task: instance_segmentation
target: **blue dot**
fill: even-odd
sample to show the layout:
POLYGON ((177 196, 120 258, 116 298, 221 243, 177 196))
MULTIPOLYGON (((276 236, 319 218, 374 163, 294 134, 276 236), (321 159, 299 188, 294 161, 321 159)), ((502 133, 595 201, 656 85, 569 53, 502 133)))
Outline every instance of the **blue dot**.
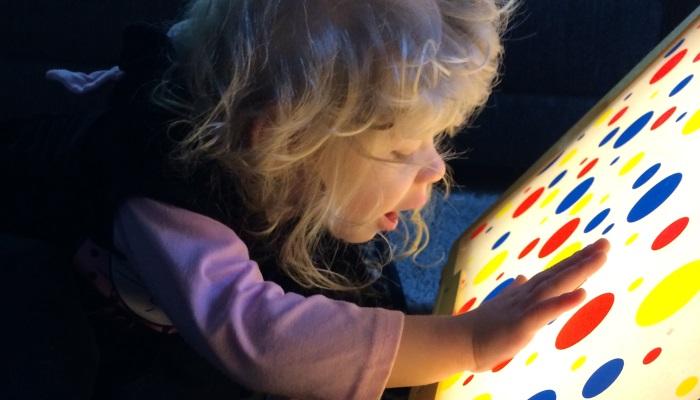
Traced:
POLYGON ((624 366, 624 361, 619 358, 608 361, 597 369, 586 382, 583 389, 582 394, 584 398, 592 398, 600 394, 611 386, 619 376, 624 366))
POLYGON ((635 222, 645 217, 652 212, 668 199, 678 186, 682 179, 682 173, 675 173, 665 178, 654 186, 640 198, 640 199, 632 208, 628 215, 627 220, 629 222, 635 222))
POLYGON ((675 122, 679 122, 680 121, 686 116, 687 112, 683 112, 675 121, 675 122))
POLYGON ((615 128, 605 136, 599 144, 599 147, 602 147, 612 139, 618 131, 619 129, 619 127, 617 127, 615 128))
POLYGON ((556 210, 556 214, 559 214, 565 211, 579 200, 593 184, 594 178, 590 177, 575 187, 562 201, 556 210))
POLYGON ((502 291, 512 283, 513 283, 515 279, 513 278, 509 278, 503 282, 491 291, 484 299, 482 303, 482 304, 494 298, 495 297, 502 291))
POLYGON ((643 173, 639 176, 639 178, 635 181, 633 185, 633 189, 636 189, 640 187, 650 179, 654 176, 654 174, 658 171, 660 167, 660 163, 658 163, 649 168, 643 173))
POLYGON ((601 233, 604 235, 608 233, 614 226, 615 224, 613 223, 609 225, 604 229, 605 230, 601 233))
POLYGON ((492 247, 492 251, 493 250, 497 249, 500 245, 504 243, 509 236, 511 232, 507 232, 501 236, 494 244, 492 247))
POLYGON ((593 230, 607 217, 610 212, 610 208, 607 208, 596 215, 587 225, 584 230, 584 233, 587 233, 593 230))
POLYGON ((565 170, 562 172, 553 179, 549 185, 548 188, 552 188, 554 186, 566 175, 567 171, 568 170, 565 170))
POLYGON ((669 95, 670 98, 682 90, 692 79, 694 75, 692 74, 685 78, 675 86, 672 90, 669 95))
POLYGON ((614 165, 619 159, 620 157, 619 156, 615 157, 610 164, 610 166, 614 165))
POLYGON ((618 138, 613 147, 618 148, 625 144, 640 132, 653 116, 653 111, 649 111, 640 117, 627 128, 618 138))
POLYGON ((549 169, 563 154, 563 152, 561 152, 544 168, 538 173, 538 177, 540 175, 549 169))
POLYGON ((534 395, 527 400, 556 400, 557 397, 555 392, 552 390, 544 390, 534 395))
POLYGON ((683 38, 670 49, 664 56, 664 58, 666 58, 676 51, 684 42, 685 40, 685 38, 683 38))

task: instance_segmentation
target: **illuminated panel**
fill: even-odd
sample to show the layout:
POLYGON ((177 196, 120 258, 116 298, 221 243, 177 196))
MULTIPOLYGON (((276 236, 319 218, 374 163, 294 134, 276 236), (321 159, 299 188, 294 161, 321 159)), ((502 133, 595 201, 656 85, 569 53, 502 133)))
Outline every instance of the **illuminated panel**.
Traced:
POLYGON ((600 114, 579 124, 491 210, 459 241, 459 255, 454 267, 459 282, 453 314, 470 311, 509 285, 518 274, 530 276, 551 266, 602 236, 610 240, 612 247, 605 267, 584 284, 588 294, 586 301, 541 330, 531 343, 511 360, 482 373, 463 372, 439 384, 436 398, 470 400, 528 399, 540 400, 589 398, 602 399, 696 399, 700 398, 700 155, 700 19, 696 19, 654 59, 612 97, 600 114))

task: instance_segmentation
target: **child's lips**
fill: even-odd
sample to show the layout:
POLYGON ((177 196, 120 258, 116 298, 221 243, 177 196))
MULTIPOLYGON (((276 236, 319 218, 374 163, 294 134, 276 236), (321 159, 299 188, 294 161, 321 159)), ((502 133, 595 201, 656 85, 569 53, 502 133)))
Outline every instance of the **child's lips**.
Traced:
POLYGON ((383 217, 381 223, 383 230, 393 230, 397 227, 399 218, 398 212, 394 211, 393 211, 386 213, 383 217))

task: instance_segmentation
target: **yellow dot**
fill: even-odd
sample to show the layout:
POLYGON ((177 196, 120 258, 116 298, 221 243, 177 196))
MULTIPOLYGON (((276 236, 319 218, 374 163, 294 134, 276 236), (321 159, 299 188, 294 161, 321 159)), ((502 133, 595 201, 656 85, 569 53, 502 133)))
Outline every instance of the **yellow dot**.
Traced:
POLYGON ((474 400, 491 400, 492 398, 491 394, 487 393, 484 393, 479 395, 475 397, 474 396, 474 400))
POLYGON ((614 109, 610 108, 598 117, 594 123, 594 126, 598 126, 602 124, 609 119, 614 109))
POLYGON ((573 371, 577 370, 579 368, 585 363, 586 359, 586 357, 585 356, 581 356, 572 364, 571 369, 573 371))
POLYGON ((479 271, 475 277, 473 282, 475 285, 480 283, 487 279, 491 275, 503 264, 508 255, 508 251, 505 250, 495 256, 479 271))
POLYGON ((563 166, 564 165, 574 157, 577 152, 577 149, 573 149, 567 153, 561 160, 559 163, 559 166, 563 166))
POLYGON ((687 304, 700 290, 700 260, 695 260, 673 271, 659 282, 644 299, 637 310, 636 319, 637 324, 644 327, 656 324, 668 318, 687 304))
POLYGON ((583 246, 581 242, 576 242, 571 244, 562 250, 554 256, 544 268, 545 270, 550 268, 560 262, 574 254, 577 251, 582 250, 583 246))
POLYGON ((559 192, 559 188, 555 188, 554 190, 550 192, 540 204, 540 208, 543 208, 549 204, 557 196, 559 192))
POLYGON ((528 357, 525 363, 525 365, 529 365, 533 363, 538 356, 538 354, 539 353, 535 352, 528 357))
POLYGON ((628 288, 628 291, 632 292, 633 291, 640 286, 643 281, 643 279, 644 278, 640 277, 636 279, 636 280, 632 282, 628 288))
POLYGON ((570 215, 575 215, 579 213, 590 201, 593 197, 593 193, 588 193, 577 202, 574 205, 570 211, 570 215))
POLYGON ((658 95, 659 91, 657 90, 653 92, 649 98, 652 99, 653 99, 658 95))
POLYGON ((445 389, 446 388, 450 387, 456 383, 461 380, 461 379, 464 374, 465 373, 461 372, 453 375, 441 382, 441 387, 442 385, 445 389))
POLYGON ((499 218, 506 214, 510 209, 512 207, 512 203, 507 203, 497 212, 496 217, 497 218, 499 218))
POLYGON ((542 225, 547 222, 548 218, 547 216, 544 216, 540 222, 540 225, 542 225))
POLYGON ((605 197, 604 195, 600 201, 601 206, 603 204, 609 199, 610 195, 611 194, 606 194, 605 197))
POLYGON ((619 173, 619 176, 624 176, 637 166, 642 159, 644 158, 645 154, 644 152, 640 152, 629 160, 621 169, 619 173))
POLYGON ((700 129, 700 109, 694 113, 686 123, 682 129, 682 134, 686 135, 690 134, 700 129))
POLYGON ((625 245, 628 246, 635 242, 637 239, 639 235, 638 233, 634 233, 626 240, 625 245))
POLYGON ((683 381, 677 388, 676 391, 676 395, 680 397, 687 395, 696 386, 698 382, 698 377, 692 376, 683 381))

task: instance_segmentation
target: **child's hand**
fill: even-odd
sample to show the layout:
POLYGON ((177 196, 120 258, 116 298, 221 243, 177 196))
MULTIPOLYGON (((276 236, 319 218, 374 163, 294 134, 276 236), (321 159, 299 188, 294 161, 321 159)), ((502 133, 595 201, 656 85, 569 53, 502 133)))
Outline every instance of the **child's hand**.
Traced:
POLYGON ((46 79, 56 81, 62 84, 66 89, 75 94, 83 94, 95 91, 110 82, 117 81, 122 77, 124 73, 117 65, 107 70, 101 70, 89 73, 77 72, 71 71, 64 69, 52 69, 47 71, 45 75, 46 79))
POLYGON ((521 275, 508 287, 492 300, 461 316, 471 326, 473 359, 471 365, 473 370, 480 371, 491 369, 500 363, 510 359, 530 341, 537 330, 566 311, 579 304, 585 297, 585 290, 579 287, 586 279, 603 265, 610 246, 608 240, 600 239, 553 267, 534 276, 529 280, 521 275))

